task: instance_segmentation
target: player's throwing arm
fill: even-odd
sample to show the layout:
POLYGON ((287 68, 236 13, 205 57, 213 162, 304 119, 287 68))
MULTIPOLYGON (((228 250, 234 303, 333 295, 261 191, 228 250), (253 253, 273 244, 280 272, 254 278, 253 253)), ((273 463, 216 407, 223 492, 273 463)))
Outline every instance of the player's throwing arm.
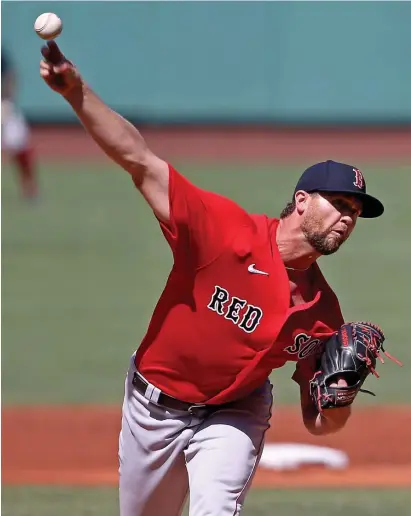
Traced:
POLYGON ((168 186, 169 171, 167 163, 156 156, 149 150, 141 134, 133 125, 107 106, 92 90, 84 80, 73 63, 64 56, 54 39, 61 32, 60 19, 51 13, 39 17, 40 21, 36 25, 40 27, 42 22, 49 20, 51 27, 46 24, 36 31, 42 39, 48 40, 46 45, 42 49, 43 58, 40 64, 40 75, 50 88, 61 95, 70 105, 87 131, 107 156, 131 174, 134 182, 158 218, 166 223, 169 219, 168 186))

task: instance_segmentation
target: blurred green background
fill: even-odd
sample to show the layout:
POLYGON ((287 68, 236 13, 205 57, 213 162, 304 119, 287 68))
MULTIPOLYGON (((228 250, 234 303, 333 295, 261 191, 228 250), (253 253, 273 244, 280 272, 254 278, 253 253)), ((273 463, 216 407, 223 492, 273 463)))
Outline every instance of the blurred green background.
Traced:
MULTIPOLYGON (((92 86, 113 107, 138 124, 209 123, 292 124, 309 128, 321 124, 334 126, 379 124, 382 129, 411 123, 411 68, 409 64, 411 2, 30 2, 2 1, 2 43, 18 71, 17 101, 31 122, 73 122, 74 116, 65 102, 44 87, 38 77, 39 41, 32 28, 37 15, 52 10, 62 17, 65 29, 59 41, 70 58, 77 63, 92 86)), ((106 403, 121 405, 124 375, 132 352, 139 344, 171 267, 171 254, 155 220, 126 175, 110 164, 63 159, 52 162, 44 154, 39 157, 40 197, 34 203, 21 202, 14 169, 2 162, 2 408, 17 404, 106 403)), ((349 241, 335 256, 319 260, 325 275, 338 294, 346 319, 368 319, 379 323, 386 332, 388 350, 408 365, 411 359, 408 330, 411 282, 409 274, 411 161, 389 167, 370 158, 361 162, 370 192, 384 199, 386 214, 378 221, 361 220, 349 241)), ((407 490, 251 490, 244 515, 299 515, 402 516, 409 514, 411 495, 407 490)), ((300 163, 249 165, 236 161, 207 165, 181 160, 172 164, 198 185, 229 196, 251 211, 278 216, 303 169, 300 163)), ((101 516, 117 514, 117 489, 105 488, 2 486, 2 514, 9 516, 101 516)), ((378 397, 359 396, 355 404, 410 403, 411 382, 407 367, 400 368, 388 361, 379 370, 382 378, 366 380, 378 397)), ((272 373, 277 405, 298 404, 298 390, 291 378, 293 364, 272 373)))

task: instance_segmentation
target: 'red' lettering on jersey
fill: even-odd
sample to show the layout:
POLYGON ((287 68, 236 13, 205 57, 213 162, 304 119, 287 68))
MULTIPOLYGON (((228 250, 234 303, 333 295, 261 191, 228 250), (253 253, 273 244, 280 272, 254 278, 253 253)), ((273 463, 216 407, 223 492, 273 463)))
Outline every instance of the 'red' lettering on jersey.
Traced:
POLYGON ((250 215, 239 205, 223 196, 198 188, 169 165, 170 177, 169 186, 170 224, 159 223, 173 254, 174 262, 165 287, 156 306, 146 334, 136 353, 136 367, 152 383, 170 395, 186 401, 218 404, 243 397, 263 383, 272 370, 291 360, 306 364, 307 357, 314 357, 326 335, 331 333, 341 316, 336 298, 318 270, 316 275, 318 290, 312 302, 290 310, 289 280, 276 243, 278 220, 262 215, 250 215))

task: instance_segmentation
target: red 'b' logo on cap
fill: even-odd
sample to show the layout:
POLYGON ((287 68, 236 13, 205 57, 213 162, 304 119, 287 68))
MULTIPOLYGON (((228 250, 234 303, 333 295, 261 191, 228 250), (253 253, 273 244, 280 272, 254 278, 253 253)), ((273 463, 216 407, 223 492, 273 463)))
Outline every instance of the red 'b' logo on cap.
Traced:
POLYGON ((355 174, 355 180, 353 183, 357 188, 362 189, 364 188, 364 178, 362 172, 358 169, 354 168, 353 170, 355 174))

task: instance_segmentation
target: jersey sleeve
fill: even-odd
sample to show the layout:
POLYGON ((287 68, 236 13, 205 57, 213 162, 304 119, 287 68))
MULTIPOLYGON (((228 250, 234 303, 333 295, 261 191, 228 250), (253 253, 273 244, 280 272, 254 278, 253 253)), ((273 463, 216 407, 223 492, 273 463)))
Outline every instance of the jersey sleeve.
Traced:
POLYGON ((173 252, 175 264, 189 261, 191 265, 197 268, 207 265, 218 256, 235 233, 236 229, 247 224, 249 216, 245 210, 228 198, 200 188, 196 186, 169 165, 169 187, 170 221, 167 225, 159 220, 161 229, 173 252))

